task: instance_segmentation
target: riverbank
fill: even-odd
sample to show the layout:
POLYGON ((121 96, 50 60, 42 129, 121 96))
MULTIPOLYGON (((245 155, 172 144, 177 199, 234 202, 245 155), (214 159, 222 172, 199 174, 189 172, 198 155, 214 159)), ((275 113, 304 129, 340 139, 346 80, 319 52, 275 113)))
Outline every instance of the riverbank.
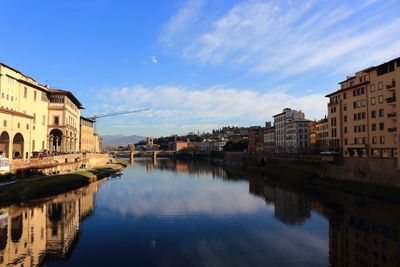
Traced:
MULTIPOLYGON (((261 164, 256 161, 245 160, 241 161, 234 161, 226 160, 221 154, 216 157, 210 157, 209 160, 221 166, 237 169, 241 169, 247 172, 251 172, 255 173, 259 176, 274 180, 281 182, 287 183, 300 189, 315 191, 322 191, 329 189, 339 191, 391 202, 400 203, 400 188, 395 186, 390 186, 382 184, 376 184, 351 180, 345 180, 327 176, 326 172, 320 164, 313 163, 297 162, 294 164, 283 160, 279 162, 276 160, 266 161, 261 164)), ((338 164, 336 168, 341 168, 338 164)))
POLYGON ((116 162, 116 163, 98 166, 92 169, 83 171, 77 171, 59 175, 46 176, 24 179, 18 180, 14 183, 0 187, 0 206, 3 206, 11 204, 39 198, 47 197, 71 191, 85 186, 93 182, 110 176, 125 168, 126 164, 122 162, 116 162))

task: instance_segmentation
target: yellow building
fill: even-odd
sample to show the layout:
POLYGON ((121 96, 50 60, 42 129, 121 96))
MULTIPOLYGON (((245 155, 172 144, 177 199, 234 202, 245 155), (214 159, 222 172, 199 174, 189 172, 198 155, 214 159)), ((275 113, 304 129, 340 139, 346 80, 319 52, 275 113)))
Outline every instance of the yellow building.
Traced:
POLYGON ((95 152, 95 146, 96 138, 94 135, 94 130, 95 120, 87 118, 81 116, 80 119, 80 151, 83 152, 95 152))
POLYGON ((316 122, 315 129, 315 138, 317 151, 320 152, 328 151, 329 149, 329 133, 328 120, 329 119, 325 118, 316 122))
POLYGON ((4 64, 0 63, 0 135, 0 152, 3 157, 14 158, 29 158, 34 151, 38 151, 47 148, 47 136, 48 100, 47 96, 48 92, 48 88, 38 83, 30 77, 23 74, 19 71, 4 64))
POLYGON ((400 81, 400 57, 392 60, 375 67, 371 67, 358 72, 353 76, 349 76, 344 81, 339 83, 341 88, 335 92, 326 96, 330 99, 328 106, 329 134, 329 140, 331 148, 341 152, 345 157, 365 157, 388 158, 397 158, 399 142, 399 137, 397 123, 397 114, 400 114, 398 110, 400 106, 397 102, 396 91, 398 89, 400 81))
POLYGON ((63 90, 57 90, 49 89, 49 105, 48 109, 49 119, 48 125, 49 141, 49 149, 58 152, 74 152, 79 151, 80 129, 80 109, 83 109, 83 105, 79 101, 71 92, 63 90))

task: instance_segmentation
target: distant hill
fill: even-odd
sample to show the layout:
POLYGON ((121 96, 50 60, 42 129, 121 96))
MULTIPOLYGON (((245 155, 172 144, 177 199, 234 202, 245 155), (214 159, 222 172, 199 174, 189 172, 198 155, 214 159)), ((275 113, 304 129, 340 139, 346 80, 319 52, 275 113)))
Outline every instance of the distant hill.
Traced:
POLYGON ((104 135, 102 136, 103 142, 103 146, 120 146, 129 144, 133 144, 143 140, 146 140, 146 137, 134 135, 129 136, 117 135, 104 135))

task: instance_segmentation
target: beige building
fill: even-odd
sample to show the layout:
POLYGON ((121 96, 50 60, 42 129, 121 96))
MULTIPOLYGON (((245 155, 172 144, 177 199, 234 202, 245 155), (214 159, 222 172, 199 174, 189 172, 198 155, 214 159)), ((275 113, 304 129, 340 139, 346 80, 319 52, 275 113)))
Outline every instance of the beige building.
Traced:
POLYGON ((80 133, 79 138, 80 136, 79 143, 79 147, 81 152, 95 152, 95 145, 96 139, 94 135, 94 130, 95 120, 87 118, 81 116, 80 119, 80 133))
POLYGON ((94 152, 97 153, 101 153, 103 151, 103 147, 102 140, 101 136, 95 133, 94 136, 95 142, 94 140, 95 144, 95 147, 94 152))
POLYGON ((316 122, 315 129, 315 136, 316 148, 317 152, 321 152, 328 151, 329 149, 329 129, 328 120, 329 119, 325 118, 316 122))
POLYGON ((54 151, 63 152, 74 152, 79 151, 80 129, 80 109, 83 109, 83 105, 79 101, 71 92, 62 90, 51 90, 49 92, 49 118, 48 127, 49 149, 54 151))
POLYGON ((19 71, 0 62, 0 123, 1 127, 0 134, 0 152, 1 156, 11 158, 29 158, 33 152, 47 148, 48 106, 48 88, 38 83, 30 77, 23 74, 19 71))
POLYGON ((400 80, 400 57, 392 60, 375 67, 371 67, 358 72, 354 76, 350 76, 340 83, 340 89, 335 92, 328 95, 329 99, 328 109, 329 131, 329 142, 331 149, 339 151, 346 157, 365 157, 388 158, 397 158, 399 142, 399 137, 397 123, 397 117, 399 105, 396 95, 400 80))

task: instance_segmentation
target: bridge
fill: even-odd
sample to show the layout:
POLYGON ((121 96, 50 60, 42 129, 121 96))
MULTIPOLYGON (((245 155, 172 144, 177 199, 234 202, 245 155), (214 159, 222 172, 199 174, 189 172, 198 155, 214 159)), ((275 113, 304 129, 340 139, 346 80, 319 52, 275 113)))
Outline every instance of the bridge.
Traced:
POLYGON ((178 151, 172 150, 157 150, 155 151, 112 151, 109 153, 115 156, 124 157, 125 157, 129 158, 131 162, 133 161, 134 157, 150 157, 154 160, 156 160, 157 156, 164 157, 170 157, 175 158, 175 156, 181 156, 183 155, 193 157, 196 152, 183 150, 178 151))

